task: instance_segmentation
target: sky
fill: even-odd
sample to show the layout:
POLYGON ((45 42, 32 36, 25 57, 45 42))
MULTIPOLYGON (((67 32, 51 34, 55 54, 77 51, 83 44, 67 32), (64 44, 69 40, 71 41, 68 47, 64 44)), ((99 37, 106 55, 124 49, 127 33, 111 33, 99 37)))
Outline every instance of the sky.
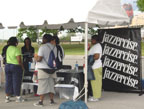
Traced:
MULTIPOLYGON (((97 0, 0 0, 0 23, 2 23, 4 27, 11 26, 19 26, 19 25, 23 20, 26 26, 27 25, 32 25, 37 24, 35 25, 40 25, 44 23, 44 20, 47 20, 49 25, 50 24, 64 23, 68 22, 72 17, 76 18, 73 20, 78 21, 80 21, 85 20, 88 12, 88 10, 92 9, 92 8, 95 4, 97 0), (51 15, 53 16, 48 16, 51 15), (65 5, 66 4, 68 5, 65 5)), ((17 32, 17 31, 13 29, 8 31, 7 28, 4 30, 0 30, 0 39, 2 38, 6 39, 10 36, 14 36, 17 32)), ((122 3, 127 2, 135 1, 137 0, 122 0, 122 3)))
POLYGON ((48 20, 48 23, 57 23, 57 22, 54 21, 59 21, 58 23, 65 23, 66 20, 67 22, 71 19, 68 18, 68 16, 75 17, 77 16, 77 19, 80 19, 80 17, 84 17, 86 15, 86 11, 91 9, 94 5, 96 0, 0 0, 0 5, 1 3, 0 10, 0 22, 4 23, 3 24, 3 25, 16 26, 16 24, 19 25, 21 21, 24 21, 26 25, 27 24, 43 24, 44 20, 48 20), (65 16, 61 16, 63 15, 64 12, 65 14, 65 16), (7 22, 10 21, 11 19, 11 22, 7 22), (64 5, 67 4, 69 5, 64 5), (51 15, 53 16, 48 16, 51 15), (84 7, 86 8, 83 8, 84 7), (78 9, 80 10, 77 10, 78 9))
MULTIPOLYGON (((65 23, 69 21, 71 19, 69 18, 75 17, 75 19, 73 20, 81 21, 81 18, 85 18, 84 21, 86 18, 88 11, 89 10, 95 5, 96 1, 97 0, 0 0, 0 23, 2 23, 4 27, 11 26, 19 26, 19 25, 23 20, 25 25, 42 25, 44 22, 44 20, 47 20, 49 25, 50 24, 65 23), (67 4, 69 5, 64 5, 67 4), (53 16, 48 16, 51 15, 53 16)), ((13 29, 8 31, 7 28, 4 30, 0 30, 0 38, 8 39, 8 37, 13 36, 17 33, 16 30, 13 29)))

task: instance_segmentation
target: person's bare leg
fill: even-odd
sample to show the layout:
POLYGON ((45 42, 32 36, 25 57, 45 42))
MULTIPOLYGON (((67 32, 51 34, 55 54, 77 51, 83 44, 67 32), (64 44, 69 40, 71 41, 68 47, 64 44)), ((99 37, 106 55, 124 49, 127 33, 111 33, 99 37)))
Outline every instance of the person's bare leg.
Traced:
POLYGON ((53 100, 54 96, 54 94, 53 93, 49 93, 50 100, 53 100))
POLYGON ((6 96, 10 96, 10 94, 6 94, 6 96))
POLYGON ((40 95, 40 100, 42 103, 44 99, 44 95, 42 95, 44 94, 40 95))
POLYGON ((53 93, 49 93, 49 95, 51 103, 50 102, 51 105, 54 104, 54 94, 53 93))
POLYGON ((37 106, 42 107, 43 105, 44 98, 44 94, 43 94, 41 95, 40 96, 40 100, 38 102, 34 103, 34 106, 37 106))

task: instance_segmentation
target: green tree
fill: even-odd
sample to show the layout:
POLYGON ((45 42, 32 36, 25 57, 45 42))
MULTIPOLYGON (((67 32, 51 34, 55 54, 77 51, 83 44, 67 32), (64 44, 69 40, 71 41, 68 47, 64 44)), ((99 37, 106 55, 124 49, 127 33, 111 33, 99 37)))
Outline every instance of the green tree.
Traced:
POLYGON ((37 29, 33 27, 28 27, 30 28, 22 28, 18 29, 17 39, 18 37, 19 41, 23 41, 24 39, 23 40, 23 35, 26 34, 26 36, 30 38, 32 42, 36 42, 37 36, 37 29))
MULTIPOLYGON (((68 32, 66 33, 76 33, 77 32, 84 33, 86 31, 82 28, 76 28, 74 29, 68 29, 68 32)), ((88 28, 88 33, 92 35, 93 35, 97 34, 97 30, 96 30, 93 28, 88 28)), ((97 25, 95 26, 99 28, 97 25)))
POLYGON ((93 28, 89 28, 88 34, 89 32, 90 35, 94 35, 98 33, 98 31, 93 28))
POLYGON ((144 0, 137 0, 137 5, 140 11, 144 12, 144 0))
POLYGON ((40 33, 40 37, 41 37, 45 34, 50 34, 57 35, 58 31, 59 30, 49 29, 42 29, 42 31, 40 33))
MULTIPOLYGON (((18 37, 19 41, 23 41, 24 39, 23 40, 23 36, 25 33, 27 37, 28 36, 31 40, 32 42, 36 42, 38 36, 37 31, 37 29, 33 27, 28 27, 30 28, 22 28, 18 29, 17 39, 18 37)), ((41 37, 45 34, 50 34, 57 35, 58 30, 48 29, 42 29, 40 33, 39 32, 39 37, 41 37)))
POLYGON ((26 35, 26 28, 22 28, 18 29, 17 39, 18 37, 19 41, 23 41, 22 35, 23 36, 25 33, 26 35))

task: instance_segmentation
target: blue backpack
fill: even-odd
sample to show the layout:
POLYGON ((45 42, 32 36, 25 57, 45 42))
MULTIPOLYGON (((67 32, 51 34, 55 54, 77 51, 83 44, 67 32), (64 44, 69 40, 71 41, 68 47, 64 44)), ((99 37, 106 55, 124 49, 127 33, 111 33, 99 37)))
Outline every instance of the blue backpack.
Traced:
POLYGON ((56 69, 56 60, 53 50, 55 48, 51 49, 49 56, 49 58, 47 64, 49 67, 54 69, 55 67, 56 69))

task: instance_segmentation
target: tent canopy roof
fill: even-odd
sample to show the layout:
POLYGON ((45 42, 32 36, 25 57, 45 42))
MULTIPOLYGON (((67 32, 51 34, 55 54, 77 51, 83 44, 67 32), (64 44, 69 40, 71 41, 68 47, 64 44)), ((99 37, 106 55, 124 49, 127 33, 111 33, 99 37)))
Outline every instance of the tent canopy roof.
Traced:
MULTIPOLYGON (((73 18, 71 18, 67 23, 55 24, 48 24, 47 20, 46 19, 42 25, 25 25, 24 22, 21 22, 19 26, 21 27, 19 28, 25 28, 34 27, 40 29, 45 29, 43 28, 50 29, 60 29, 62 27, 65 29, 72 29, 80 26, 80 27, 84 28, 85 26, 85 22, 74 22, 73 18)), ((97 25, 95 24, 90 23, 89 26, 90 27, 94 27, 97 25)), ((12 28, 11 26, 10 28, 12 28)))

